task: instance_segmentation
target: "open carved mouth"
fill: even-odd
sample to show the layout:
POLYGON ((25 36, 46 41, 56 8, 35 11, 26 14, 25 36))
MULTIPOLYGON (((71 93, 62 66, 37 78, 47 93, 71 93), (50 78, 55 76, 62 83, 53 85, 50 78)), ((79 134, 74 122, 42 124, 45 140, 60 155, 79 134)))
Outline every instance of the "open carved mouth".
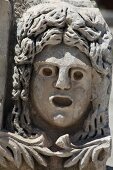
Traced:
POLYGON ((62 107, 60 108, 68 107, 72 105, 72 99, 70 97, 66 96, 53 96, 49 98, 51 99, 49 100, 51 100, 53 105, 57 107, 62 107))

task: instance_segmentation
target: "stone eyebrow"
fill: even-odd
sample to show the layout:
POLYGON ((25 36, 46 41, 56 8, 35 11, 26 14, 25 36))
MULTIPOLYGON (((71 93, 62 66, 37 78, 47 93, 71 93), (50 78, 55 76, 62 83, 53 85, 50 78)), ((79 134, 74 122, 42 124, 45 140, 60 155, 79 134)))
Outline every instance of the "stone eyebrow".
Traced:
POLYGON ((88 66, 77 64, 77 66, 72 65, 71 68, 74 69, 80 69, 86 72, 89 68, 92 69, 90 68, 92 67, 88 66))
POLYGON ((45 65, 52 66, 57 66, 58 68, 58 64, 56 63, 44 61, 38 61, 40 62, 35 62, 34 65, 37 66, 35 65, 39 66, 43 65, 41 66, 45 65))

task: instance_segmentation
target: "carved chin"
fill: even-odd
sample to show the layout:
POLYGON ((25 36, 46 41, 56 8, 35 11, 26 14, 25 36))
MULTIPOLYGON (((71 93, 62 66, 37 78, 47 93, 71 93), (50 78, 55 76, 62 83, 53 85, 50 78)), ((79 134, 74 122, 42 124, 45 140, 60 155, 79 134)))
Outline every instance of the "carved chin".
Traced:
POLYGON ((60 110, 60 111, 57 112, 53 114, 53 118, 51 119, 53 119, 52 124, 59 127, 64 128, 70 127, 71 126, 77 122, 79 122, 77 121, 81 118, 72 118, 73 116, 74 115, 70 112, 68 112, 60 110))
POLYGON ((58 115, 54 116, 54 121, 55 125, 62 126, 63 127, 64 126, 65 116, 61 114, 56 114, 58 115))

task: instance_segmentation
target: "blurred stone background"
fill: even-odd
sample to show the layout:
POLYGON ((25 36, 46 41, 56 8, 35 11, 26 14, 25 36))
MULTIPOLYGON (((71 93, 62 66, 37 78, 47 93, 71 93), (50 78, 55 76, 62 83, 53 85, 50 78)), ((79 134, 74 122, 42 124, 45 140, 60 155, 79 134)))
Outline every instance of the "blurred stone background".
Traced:
MULTIPOLYGON (((101 10, 102 14, 109 26, 113 34, 113 0, 96 0, 98 5, 101 10)), ((109 118, 111 131, 112 139, 113 139, 113 79, 112 82, 112 89, 110 101, 110 106, 109 111, 110 115, 109 118)), ((108 161, 107 164, 109 167, 110 165, 109 170, 113 170, 113 141, 112 142, 112 152, 111 157, 108 161)))

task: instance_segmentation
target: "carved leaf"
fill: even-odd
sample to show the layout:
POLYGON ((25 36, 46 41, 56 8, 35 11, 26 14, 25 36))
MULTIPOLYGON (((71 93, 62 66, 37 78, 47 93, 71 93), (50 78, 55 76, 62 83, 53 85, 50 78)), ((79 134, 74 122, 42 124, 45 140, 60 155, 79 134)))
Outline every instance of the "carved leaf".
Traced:
POLYGON ((9 151, 10 149, 12 151, 14 158, 14 162, 16 167, 19 168, 22 162, 21 154, 19 150, 19 148, 15 142, 11 140, 9 140, 9 139, 4 137, 3 139, 0 139, 0 143, 2 143, 1 148, 3 144, 4 145, 7 147, 6 149, 4 146, 5 152, 4 153, 4 157, 9 160, 12 161, 13 161, 12 156, 11 156, 10 160, 9 157, 11 154, 8 150, 9 147, 9 151))
POLYGON ((19 146, 22 154, 25 161, 28 165, 30 167, 33 169, 34 169, 34 163, 33 159, 25 148, 24 145, 18 143, 19 146))
POLYGON ((17 168, 21 168, 20 167, 22 163, 22 158, 20 150, 18 146, 14 140, 13 139, 8 142, 8 146, 11 150, 13 152, 14 158, 14 162, 17 168))
POLYGON ((73 155, 73 153, 68 151, 62 150, 64 151, 58 151, 54 154, 57 156, 63 158, 69 157, 73 155))
POLYGON ((83 158, 81 159, 80 164, 80 170, 81 170, 87 166, 89 162, 92 155, 93 149, 97 146, 92 146, 92 147, 88 149, 83 158))
MULTIPOLYGON (((29 142, 32 140, 25 140, 25 142, 23 137, 23 144, 22 142, 22 138, 20 136, 12 134, 12 136, 11 138, 11 133, 9 134, 1 133, 0 135, 3 135, 3 138, 0 138, 0 165, 4 166, 2 167, 7 167, 6 160, 6 159, 14 163, 17 168, 21 168, 20 167, 22 164, 22 155, 25 161, 28 165, 29 166, 33 169, 34 169, 34 159, 40 164, 44 166, 47 166, 47 164, 44 158, 38 153, 40 148, 40 152, 42 152, 44 153, 44 151, 42 151, 40 147, 38 146, 37 148, 33 148, 36 144, 37 141, 39 146, 41 142, 39 142, 41 138, 37 139, 33 139, 32 143, 31 141, 31 147, 29 142), (15 139, 13 139, 14 136, 15 139), (34 150, 37 149, 36 151, 34 150)), ((47 149, 45 150, 50 154, 52 154, 52 152, 47 149)))
POLYGON ((95 164, 95 162, 99 162, 100 161, 99 158, 99 154, 100 154, 102 155, 100 155, 102 160, 105 161, 103 160, 107 161, 107 157, 111 156, 109 155, 110 151, 109 153, 110 147, 109 143, 107 143, 107 142, 103 144, 98 146, 99 147, 94 148, 92 155, 92 160, 95 164), (101 154, 101 153, 102 153, 103 154, 101 154), (102 157, 103 157, 103 158, 102 159, 102 157))
POLYGON ((0 155, 0 165, 5 168, 7 168, 7 166, 6 159, 0 155))
POLYGON ((49 156, 53 156, 53 152, 49 149, 45 147, 43 148, 36 146, 32 148, 36 149, 35 150, 44 155, 49 156))
POLYGON ((86 148, 84 149, 77 155, 75 154, 69 159, 65 162, 64 167, 66 168, 76 165, 81 159, 85 153, 88 149, 86 148))
POLYGON ((69 149, 71 145, 70 138, 69 140, 69 135, 67 134, 63 136, 62 136, 59 138, 58 139, 56 142, 56 145, 60 147, 61 148, 65 149, 69 149))
POLYGON ((47 163, 43 157, 33 149, 34 148, 28 147, 26 145, 26 147, 34 158, 35 158, 38 163, 46 167, 47 167, 47 163))
POLYGON ((14 161, 13 157, 9 150, 5 147, 1 145, 0 148, 0 155, 1 155, 7 159, 8 160, 12 162, 14 161))
POLYGON ((95 165, 99 165, 105 161, 106 162, 109 156, 110 152, 110 145, 111 139, 108 135, 108 137, 106 137, 92 141, 83 145, 84 146, 80 146, 81 149, 78 150, 78 149, 73 150, 72 153, 74 150, 74 153, 72 157, 65 162, 64 167, 70 167, 76 165, 80 160, 80 165, 79 163, 80 169, 83 169, 89 162, 91 158, 92 160, 93 161, 95 165), (78 152, 79 150, 79 154, 78 152), (103 161, 101 161, 102 159, 103 161))
POLYGON ((79 162, 80 169, 84 169, 89 162, 91 158, 95 165, 100 165, 101 162, 106 161, 109 156, 110 152, 110 149, 111 137, 109 136, 86 143, 84 145, 76 146, 70 143, 69 135, 65 135, 59 138, 56 143, 59 147, 63 148, 63 150, 61 151, 53 152, 49 149, 46 147, 40 146, 40 142, 43 143, 42 141, 43 137, 32 139, 26 139, 16 134, 15 134, 0 132, 0 165, 3 167, 7 167, 7 162, 6 160, 13 162, 18 169, 22 164, 22 157, 23 157, 25 161, 30 168, 34 169, 34 159, 40 164, 46 167, 47 167, 47 163, 44 157, 45 156, 56 156, 64 158, 68 158, 64 165, 65 168, 71 167, 75 165, 79 162), (104 152, 104 157, 100 155, 103 155, 104 152), (103 159, 103 161, 100 160, 103 159))

